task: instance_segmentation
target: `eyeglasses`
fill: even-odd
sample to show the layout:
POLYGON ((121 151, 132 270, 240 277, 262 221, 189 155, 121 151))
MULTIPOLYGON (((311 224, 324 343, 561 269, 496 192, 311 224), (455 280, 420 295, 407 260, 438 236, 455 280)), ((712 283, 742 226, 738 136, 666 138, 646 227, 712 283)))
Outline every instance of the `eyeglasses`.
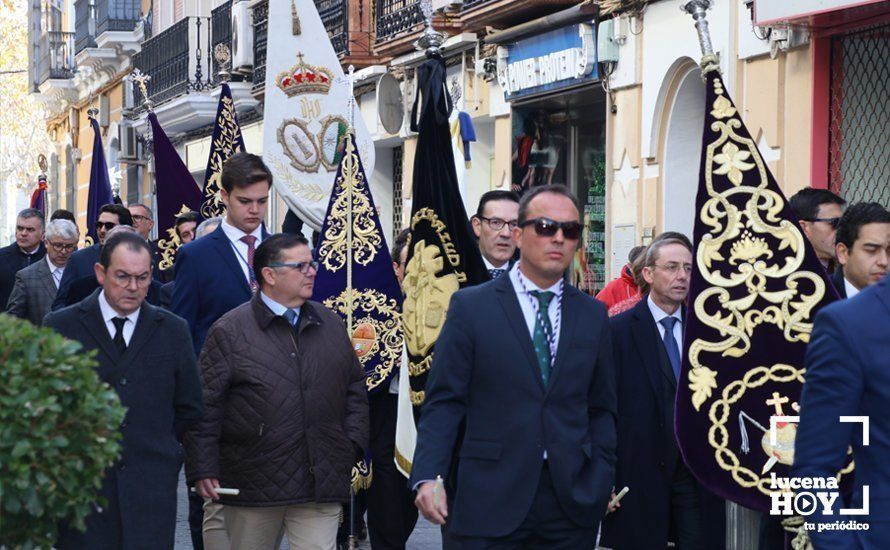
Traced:
POLYGON ((314 260, 308 262, 286 263, 273 263, 266 266, 271 268, 282 267, 287 267, 296 269, 302 274, 307 274, 310 268, 316 271, 318 270, 319 262, 314 260))
POLYGON ((71 244, 57 243, 49 242, 50 246, 52 247, 54 251, 61 253, 70 252, 74 251, 77 247, 77 243, 71 244))
POLYGON ((693 266, 690 264, 669 263, 662 265, 655 264, 654 267, 661 269, 673 275, 677 274, 681 269, 684 273, 688 275, 692 272, 693 266))
POLYGON ((151 283, 151 273, 145 273, 138 275, 132 275, 122 272, 118 272, 111 275, 111 279, 119 286, 124 287, 129 287, 131 282, 135 282, 137 287, 144 287, 151 283))
POLYGON ((547 237, 552 237, 556 234, 558 230, 562 229, 564 238, 570 240, 578 240, 580 237, 582 226, 578 221, 559 222, 546 218, 541 217, 524 221, 518 226, 523 227, 534 225, 534 230, 538 236, 547 237))
POLYGON ((839 217, 833 217, 831 218, 816 218, 806 219, 803 221, 814 222, 822 222, 830 224, 832 228, 837 229, 841 218, 839 217))
POLYGON ((486 223, 493 230, 497 232, 501 231, 505 225, 508 226, 511 231, 518 226, 518 222, 514 220, 515 221, 508 221, 498 218, 489 218, 479 215, 475 216, 486 223))
POLYGON ((97 230, 103 227, 106 231, 110 230, 118 225, 120 225, 114 222, 105 222, 97 221, 95 224, 97 230))
POLYGON ((131 214, 131 218, 132 218, 134 222, 148 221, 151 218, 144 216, 131 214))

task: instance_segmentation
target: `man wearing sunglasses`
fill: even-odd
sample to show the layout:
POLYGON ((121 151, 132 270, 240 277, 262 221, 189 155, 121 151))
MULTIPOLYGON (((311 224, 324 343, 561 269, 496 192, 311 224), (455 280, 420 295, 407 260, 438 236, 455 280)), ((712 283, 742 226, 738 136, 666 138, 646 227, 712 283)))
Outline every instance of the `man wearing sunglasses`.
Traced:
POLYGON ((450 533, 463 549, 492 548, 589 548, 595 543, 597 526, 604 514, 614 479, 616 440, 616 399, 611 337, 605 307, 563 281, 579 243, 582 229, 576 199, 563 185, 533 187, 521 200, 513 236, 520 250, 520 260, 507 274, 491 282, 454 293, 436 349, 421 416, 411 482, 417 493, 415 503, 427 519, 441 525, 448 519, 450 533), (447 477, 461 422, 467 427, 459 449, 458 490, 450 510, 442 478, 447 477))
POLYGON ((844 199, 826 189, 805 188, 789 198, 789 205, 799 221, 800 227, 813 247, 822 265, 832 274, 836 264, 836 251, 835 246, 836 232, 842 213, 842 207, 845 203, 844 199))
POLYGON ((350 500, 351 467, 368 446, 369 424, 365 375, 340 316, 311 299, 318 266, 303 235, 279 234, 266 238, 256 251, 254 262, 260 289, 250 300, 222 316, 209 330, 199 363, 204 384, 205 416, 186 440, 188 480, 202 497, 221 501, 231 548, 278 548, 279 532, 285 530, 291 548, 335 548, 341 505, 350 500), (240 489, 240 494, 232 496, 216 492, 220 487, 240 489))
POLYGON ((70 257, 59 285, 59 289, 52 306, 53 311, 74 303, 69 296, 72 285, 86 278, 95 280, 94 265, 99 262, 102 247, 109 231, 119 225, 125 225, 132 226, 133 222, 130 212, 123 205, 107 204, 100 207, 99 214, 95 224, 98 243, 74 252, 70 257))
POLYGON ((50 310, 67 263, 72 253, 77 250, 79 234, 77 226, 69 220, 58 219, 48 222, 45 233, 45 242, 47 253, 44 261, 40 261, 16 273, 15 284, 7 306, 7 313, 30 321, 37 326, 42 325, 43 318, 50 310))
POLYGON ((518 195, 510 191, 498 190, 485 192, 480 199, 476 214, 471 219, 472 228, 477 238, 481 255, 491 278, 495 279, 507 273, 516 248, 511 234, 517 225, 519 201, 518 195))

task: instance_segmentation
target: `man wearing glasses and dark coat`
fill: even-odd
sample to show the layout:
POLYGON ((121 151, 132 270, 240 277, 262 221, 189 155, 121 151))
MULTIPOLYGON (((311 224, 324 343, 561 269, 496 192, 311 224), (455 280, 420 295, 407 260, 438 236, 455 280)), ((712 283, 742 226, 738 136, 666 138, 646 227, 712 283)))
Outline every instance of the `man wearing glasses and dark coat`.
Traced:
POLYGON ((453 295, 436 349, 420 421, 410 484, 417 491, 416 504, 427 519, 441 526, 448 517, 449 531, 463 549, 502 547, 543 548, 592 548, 614 482, 616 439, 616 398, 611 336, 605 306, 564 283, 564 273, 572 262, 582 231, 576 199, 564 186, 555 185, 533 188, 522 198, 513 235, 522 255, 508 273, 488 283, 461 290, 453 295), (446 480, 461 422, 466 421, 466 432, 458 452, 460 457, 453 508, 447 507, 446 480))
POLYGON ((47 315, 44 324, 66 337, 81 342, 84 353, 96 350, 97 376, 115 390, 127 412, 120 428, 122 436, 122 455, 105 472, 100 493, 105 502, 87 517, 85 533, 61 524, 57 547, 63 550, 173 548, 176 523, 177 484, 183 456, 180 440, 185 431, 202 417, 201 386, 188 327, 184 320, 144 301, 152 280, 150 251, 147 242, 139 234, 119 231, 107 238, 93 272, 101 287, 83 301, 47 315))

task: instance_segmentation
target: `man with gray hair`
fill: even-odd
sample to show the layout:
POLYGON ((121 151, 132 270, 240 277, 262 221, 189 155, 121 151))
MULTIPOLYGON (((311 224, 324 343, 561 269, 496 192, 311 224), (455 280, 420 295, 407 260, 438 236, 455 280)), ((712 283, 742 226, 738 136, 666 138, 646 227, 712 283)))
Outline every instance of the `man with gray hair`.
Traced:
POLYGON ((209 218, 200 223, 196 230, 195 235, 195 240, 209 234, 216 230, 222 222, 223 218, 221 217, 212 217, 214 218, 209 218))
POLYGON ((69 220, 58 219, 50 222, 46 227, 44 240, 47 253, 44 261, 38 261, 16 273, 14 286, 6 307, 7 313, 23 319, 27 319, 37 326, 41 325, 44 317, 50 310, 61 280, 66 265, 70 256, 77 248, 79 233, 77 226, 69 220))
POLYGON ((43 242, 45 223, 45 216, 40 210, 30 208, 20 211, 16 219, 15 242, 0 249, 0 307, 6 306, 14 284, 15 276, 18 271, 42 260, 46 252, 43 242))

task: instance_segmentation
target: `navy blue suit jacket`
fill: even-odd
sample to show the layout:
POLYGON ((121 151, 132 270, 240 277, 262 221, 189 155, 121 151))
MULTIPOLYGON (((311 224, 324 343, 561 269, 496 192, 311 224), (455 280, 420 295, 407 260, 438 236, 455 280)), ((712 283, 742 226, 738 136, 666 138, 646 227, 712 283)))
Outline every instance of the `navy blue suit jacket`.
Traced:
MULTIPOLYGON (((177 253, 176 266, 176 280, 170 308, 172 312, 187 320, 190 328, 196 356, 199 356, 207 333, 212 324, 227 312, 250 300, 252 293, 235 251, 221 225, 215 231, 181 247, 177 253)), ((263 240, 269 236, 263 227, 263 240)))
POLYGON ((886 413, 890 400, 890 276, 849 299, 831 304, 818 313, 806 354, 806 377, 801 400, 801 418, 796 437, 792 475, 803 477, 832 477, 843 467, 848 447, 852 446, 855 463, 855 485, 849 508, 861 508, 863 501, 863 486, 869 486, 870 516, 838 516, 838 509, 844 507, 838 498, 833 515, 813 514, 806 519, 811 522, 857 521, 870 523, 869 531, 809 531, 816 549, 890 549, 890 416, 886 413), (868 416, 870 445, 863 446, 863 427, 861 423, 840 423, 839 416, 868 416))
POLYGON ((594 529, 604 514, 614 478, 616 439, 616 399, 611 337, 605 307, 573 287, 565 286, 558 352, 549 384, 544 386, 532 341, 510 278, 506 276, 453 294, 435 352, 418 430, 418 443, 412 468, 412 484, 447 474, 461 422, 466 420, 466 431, 460 448, 454 509, 450 511, 450 530, 457 535, 476 537, 502 537, 516 530, 526 518, 534 500, 542 471, 545 449, 555 492, 567 516, 581 527, 594 529))
POLYGON ((95 264, 99 262, 101 251, 101 247, 98 243, 89 247, 75 251, 70 257, 65 267, 56 297, 52 306, 52 311, 58 310, 74 302, 70 302, 68 296, 74 283, 88 277, 94 277, 95 273, 95 264))

